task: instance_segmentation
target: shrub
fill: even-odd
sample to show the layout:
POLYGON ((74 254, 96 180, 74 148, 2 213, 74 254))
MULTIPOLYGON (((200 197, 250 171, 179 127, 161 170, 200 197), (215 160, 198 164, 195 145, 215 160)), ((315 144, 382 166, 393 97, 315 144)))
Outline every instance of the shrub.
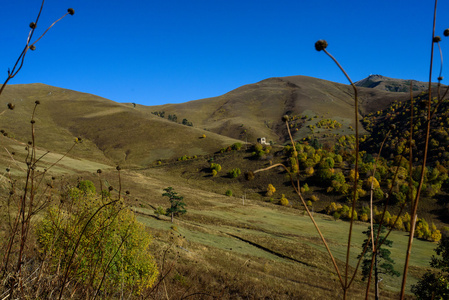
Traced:
POLYGON ((305 173, 310 176, 314 174, 314 168, 312 167, 308 167, 305 169, 305 173))
POLYGON ((245 172, 245 176, 246 180, 253 180, 255 177, 254 173, 250 171, 249 172, 245 172))
POLYGON ((225 195, 231 197, 233 194, 231 190, 227 190, 225 193, 225 195))
POLYGON ((271 184, 268 184, 266 195, 268 196, 272 196, 276 191, 275 187, 271 184))
POLYGON ((367 190, 371 189, 371 185, 373 189, 377 189, 380 188, 380 185, 378 181, 375 177, 371 176, 365 181, 365 188, 369 189, 367 190))
POLYGON ((166 215, 166 212, 164 208, 160 206, 155 210, 154 211, 155 215, 156 213, 157 219, 158 217, 159 219, 160 215, 166 215))
POLYGON ((382 200, 384 197, 384 192, 379 188, 375 188, 373 192, 373 196, 375 200, 382 200))
POLYGON ((368 214, 364 213, 360 215, 360 221, 366 222, 370 219, 369 218, 368 214))
POLYGON ((212 171, 212 176, 215 177, 216 176, 218 172, 214 169, 212 171))
POLYGON ((222 168, 220 164, 216 163, 211 163, 210 165, 210 169, 213 171, 214 169, 217 173, 221 171, 222 168))
POLYGON ((311 190, 310 189, 310 188, 306 182, 300 189, 301 193, 305 193, 311 190))
POLYGON ((241 173, 241 170, 239 168, 235 168, 231 170, 228 173, 229 177, 233 178, 237 178, 241 173))
POLYGON ((242 148, 242 144, 238 142, 236 143, 235 143, 231 146, 232 150, 240 150, 242 148))
POLYGON ((288 200, 283 193, 279 202, 282 206, 287 206, 289 205, 289 201, 288 200))
POLYGON ((319 200, 319 197, 315 196, 317 195, 312 195, 310 199, 314 202, 319 200))
POLYGON ((92 181, 88 180, 83 180, 78 182, 77 188, 81 191, 86 195, 95 195, 96 193, 96 189, 92 181))
POLYGON ((333 217, 335 221, 336 220, 340 219, 340 215, 341 216, 339 212, 338 213, 337 211, 333 213, 333 217))

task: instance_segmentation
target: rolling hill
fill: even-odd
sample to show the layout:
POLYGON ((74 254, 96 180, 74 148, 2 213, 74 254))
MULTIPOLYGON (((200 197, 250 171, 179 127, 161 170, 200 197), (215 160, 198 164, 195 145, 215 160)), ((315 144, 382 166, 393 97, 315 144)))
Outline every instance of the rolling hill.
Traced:
MULTIPOLYGON (((354 108, 353 91, 351 86, 304 76, 292 76, 280 78, 270 78, 256 83, 243 86, 218 97, 203 99, 180 104, 169 104, 150 107, 145 109, 156 111, 164 111, 168 114, 175 114, 192 121, 194 125, 224 135, 235 138, 242 138, 244 129, 248 132, 248 140, 254 142, 257 137, 265 136, 270 140, 277 143, 284 143, 287 137, 285 127, 281 120, 283 115, 299 115, 317 116, 317 120, 324 118, 336 118, 344 122, 345 126, 354 126, 354 108)), ((395 100, 402 100, 409 95, 362 87, 359 91, 360 111, 362 115, 385 107, 395 100)), ((295 138, 304 138, 308 133, 303 133, 295 138)))
MULTIPOLYGON (((34 119, 36 123, 36 140, 39 147, 64 154, 76 137, 81 137, 85 143, 76 146, 71 155, 107 164, 120 164, 131 167, 146 166, 160 159, 209 154, 238 141, 256 142, 257 137, 265 137, 275 143, 285 143, 287 136, 285 126, 281 120, 283 115, 302 116, 304 120, 295 133, 295 139, 306 138, 310 133, 306 126, 315 124, 322 119, 335 119, 344 125, 340 129, 332 131, 335 135, 353 133, 348 129, 354 126, 353 116, 354 104, 352 87, 346 85, 304 76, 292 76, 280 78, 270 78, 256 83, 243 86, 221 96, 182 103, 151 106, 117 103, 97 96, 42 84, 12 85, 7 87, 0 101, 2 108, 8 103, 14 103, 16 108, 13 112, 5 111, 0 119, 0 128, 11 137, 26 143, 30 138, 30 121, 35 101, 42 103, 37 107, 34 119), (152 114, 162 110, 166 115, 176 115, 178 119, 177 123, 152 114), (179 123, 184 118, 194 125, 186 126, 179 123), (306 116, 313 118, 308 120, 306 116)), ((362 115, 385 108, 394 101, 406 99, 409 94, 392 92, 371 88, 359 87, 360 114, 362 115)))

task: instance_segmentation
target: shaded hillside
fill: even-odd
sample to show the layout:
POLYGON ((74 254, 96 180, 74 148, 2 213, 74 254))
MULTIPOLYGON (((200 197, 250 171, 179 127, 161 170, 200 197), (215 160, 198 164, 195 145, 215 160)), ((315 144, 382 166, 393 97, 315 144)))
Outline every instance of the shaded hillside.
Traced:
MULTIPOLYGON (((372 88, 378 90, 382 90, 392 92, 406 92, 406 93, 410 92, 410 84, 412 84, 412 91, 417 92, 425 91, 428 87, 428 83, 419 81, 411 80, 398 79, 386 77, 381 75, 371 75, 366 78, 356 82, 355 85, 359 87, 363 87, 372 88)), ((433 86, 437 86, 434 83, 433 86)))
POLYGON ((109 164, 123 164, 131 166, 150 164, 156 160, 187 155, 191 156, 214 152, 220 148, 236 142, 235 140, 199 129, 174 123, 135 108, 131 105, 122 104, 89 94, 53 87, 43 84, 9 85, 0 99, 1 107, 5 107, 8 102, 15 104, 15 109, 5 111, 0 119, 0 128, 10 136, 24 142, 30 141, 30 120, 36 99, 42 103, 37 107, 35 119, 36 131, 36 144, 49 150, 63 153, 72 145, 75 137, 81 137, 84 142, 76 147, 72 153, 74 155, 109 164), (202 134, 206 134, 207 138, 202 138, 202 134))
MULTIPOLYGON (((243 86, 218 97, 204 99, 178 104, 170 104, 148 107, 148 111, 164 111, 168 114, 175 114, 180 118, 186 118, 196 126, 202 128, 206 128, 211 131, 235 138, 243 139, 247 137, 249 142, 255 142, 257 137, 265 136, 270 140, 281 144, 286 141, 286 131, 281 120, 282 116, 286 114, 300 116, 316 116, 316 121, 325 118, 338 118, 346 123, 344 127, 354 126, 354 108, 353 91, 351 86, 305 76, 292 76, 280 78, 270 78, 256 83, 243 86)), ((360 108, 360 113, 363 114, 385 108, 393 101, 402 99, 406 96, 394 93, 366 88, 360 88, 359 92, 360 108)), ((305 132, 295 138, 305 138, 309 133, 305 132)))
MULTIPOLYGON (((410 101, 393 103, 392 105, 376 113, 372 113, 366 116, 363 121, 366 129, 370 131, 371 135, 366 141, 365 146, 369 151, 373 151, 373 145, 379 145, 386 136, 388 131, 391 130, 390 136, 387 140, 382 155, 386 157, 400 155, 407 156, 409 149, 409 140, 411 133, 413 140, 412 144, 416 162, 421 160, 424 154, 425 142, 427 110, 426 104, 428 97, 427 92, 414 99, 413 112, 413 124, 411 124, 411 106, 410 101)), ((430 126, 431 124, 429 144, 428 162, 433 165, 437 163, 449 168, 449 104, 446 99, 437 106, 435 100, 433 103, 434 114, 431 119, 430 126)), ((437 91, 433 89, 433 95, 438 95, 437 91)))

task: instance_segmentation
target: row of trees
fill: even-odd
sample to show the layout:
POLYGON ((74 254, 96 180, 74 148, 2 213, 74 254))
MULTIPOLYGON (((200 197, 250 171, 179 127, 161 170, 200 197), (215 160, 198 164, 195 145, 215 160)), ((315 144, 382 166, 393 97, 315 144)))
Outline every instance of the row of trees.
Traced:
MULTIPOLYGON (((178 116, 177 118, 176 114, 169 114, 167 118, 168 120, 177 123, 178 121, 178 116)), ((152 114, 162 118, 165 118, 165 111, 155 111, 150 113, 152 113, 152 114)), ((185 118, 181 121, 181 124, 188 126, 193 126, 193 123, 189 121, 185 118)))

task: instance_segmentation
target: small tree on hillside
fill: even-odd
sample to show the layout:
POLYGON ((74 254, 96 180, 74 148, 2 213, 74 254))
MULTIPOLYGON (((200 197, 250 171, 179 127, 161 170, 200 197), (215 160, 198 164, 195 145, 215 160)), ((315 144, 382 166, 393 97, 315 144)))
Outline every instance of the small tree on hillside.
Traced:
POLYGON ((179 196, 174 190, 172 187, 168 187, 163 190, 166 192, 161 195, 164 196, 168 197, 171 205, 166 211, 167 215, 171 215, 171 221, 173 224, 173 220, 174 216, 178 216, 179 215, 184 214, 187 212, 185 208, 186 204, 183 201, 183 196, 179 196))
MULTIPOLYGON (((392 247, 392 241, 385 239, 385 237, 381 235, 376 243, 375 247, 376 249, 374 259, 374 263, 373 268, 375 280, 375 299, 379 299, 378 292, 379 274, 383 274, 400 277, 400 273, 394 269, 394 260, 390 257, 391 251, 384 247, 392 247), (380 247, 376 246, 382 243, 380 247)), ((363 232, 368 238, 364 240, 362 247, 364 250, 366 246, 368 248, 363 255, 362 268, 362 280, 366 279, 370 276, 371 264, 374 254, 372 248, 372 242, 370 238, 371 234, 370 226, 368 230, 363 232)), ((376 234, 378 230, 378 224, 374 224, 374 233, 376 234)), ((380 233, 384 233, 386 228, 382 225, 380 233)), ((362 254, 357 257, 360 258, 362 254)))

